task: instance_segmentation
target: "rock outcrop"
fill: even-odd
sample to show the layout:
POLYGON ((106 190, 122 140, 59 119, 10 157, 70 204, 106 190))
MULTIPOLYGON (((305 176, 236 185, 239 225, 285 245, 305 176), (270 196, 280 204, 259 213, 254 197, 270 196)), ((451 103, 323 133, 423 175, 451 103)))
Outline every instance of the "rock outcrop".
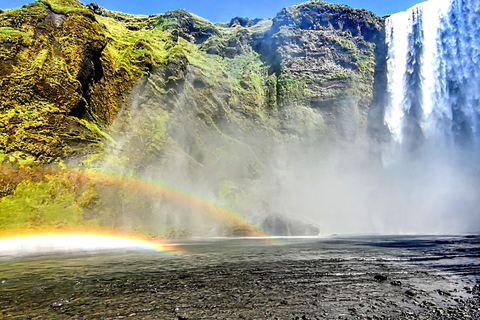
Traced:
POLYGON ((382 42, 383 28, 383 20, 366 10, 353 9, 346 6, 333 5, 320 1, 311 1, 281 10, 274 19, 271 29, 260 37, 257 44, 259 51, 278 77, 279 104, 285 106, 294 104, 306 106, 321 114, 327 125, 343 138, 354 139, 356 135, 365 132, 368 109, 372 101, 375 67, 377 59, 375 52, 377 45, 382 42))
MULTIPOLYGON (((283 10, 273 19, 254 20, 238 17, 225 24, 215 24, 182 10, 151 16, 136 16, 109 11, 93 3, 86 7, 76 0, 40 0, 21 8, 0 12, 0 160, 16 170, 23 167, 30 183, 52 183, 65 177, 44 179, 41 174, 35 174, 36 166, 49 163, 79 167, 101 166, 138 175, 147 172, 166 178, 188 181, 190 187, 211 190, 219 201, 242 212, 249 212, 276 190, 264 187, 264 175, 274 184, 282 179, 278 169, 270 162, 276 143, 285 144, 308 143, 317 139, 352 140, 366 134, 368 111, 373 99, 375 75, 380 81, 382 72, 383 20, 369 12, 319 1, 309 1, 283 10)), ((104 187, 94 187, 96 182, 69 177, 70 186, 55 189, 59 195, 69 191, 74 197, 69 200, 74 212, 83 212, 83 219, 120 225, 125 207, 115 199, 109 199, 104 187), (101 219, 99 212, 108 212, 109 219, 101 219)), ((0 176, 7 188, 1 194, 16 198, 15 188, 22 180, 0 176)), ((141 207, 155 208, 154 200, 148 198, 141 207)), ((132 215, 138 206, 131 205, 132 215)))

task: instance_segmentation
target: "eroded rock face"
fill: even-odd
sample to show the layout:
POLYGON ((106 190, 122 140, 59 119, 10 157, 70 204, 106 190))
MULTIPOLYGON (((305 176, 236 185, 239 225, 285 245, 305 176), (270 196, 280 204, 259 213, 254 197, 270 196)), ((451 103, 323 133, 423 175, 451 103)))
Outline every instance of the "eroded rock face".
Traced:
MULTIPOLYGON (((91 58, 102 53, 93 53, 98 48, 103 48, 107 41, 100 27, 90 16, 79 13, 66 13, 56 12, 49 6, 41 2, 37 2, 15 11, 6 11, 0 17, 0 25, 4 30, 0 37, 1 47, 0 60, 6 68, 0 80, 0 91, 1 129, 0 148, 7 153, 19 152, 34 157, 43 162, 50 162, 59 157, 66 157, 69 149, 69 124, 76 122, 71 117, 74 110, 85 104, 90 86, 101 78, 95 78, 94 73, 102 70, 101 63, 95 63, 91 58)), ((86 132, 85 137, 92 136, 86 132)))
MULTIPOLYGON (((212 57, 219 55, 226 70, 246 59, 256 59, 252 52, 257 52, 267 71, 255 70, 262 78, 245 73, 239 84, 240 99, 229 97, 229 108, 240 111, 248 118, 257 117, 263 107, 286 131, 298 135, 314 135, 316 131, 330 131, 343 138, 352 139, 365 132, 368 108, 372 102, 375 72, 381 75, 383 30, 383 20, 367 11, 315 1, 308 2, 284 9, 272 20, 252 20, 238 17, 226 24, 213 24, 183 10, 178 10, 155 16, 134 16, 108 11, 94 3, 87 7, 72 1, 72 9, 62 11, 45 0, 15 11, 1 12, 0 26, 5 31, 0 38, 1 107, 3 111, 3 137, 0 146, 7 153, 18 151, 33 155, 45 163, 69 155, 72 145, 85 146, 99 138, 83 129, 86 138, 82 143, 70 129, 77 119, 84 119, 101 126, 109 126, 122 106, 128 105, 127 94, 138 80, 156 70, 165 75, 165 80, 158 84, 167 92, 182 85, 188 76, 179 66, 191 64, 200 69, 209 67, 200 65, 183 48, 177 53, 168 53, 175 45, 162 44, 161 40, 178 42, 178 38, 184 39, 212 57), (43 123, 27 124, 26 120, 16 121, 15 111, 20 119, 25 119, 23 110, 28 103, 37 113, 39 105, 48 105, 51 110, 38 119, 44 119, 43 123), (128 52, 116 43, 122 25, 139 40, 132 43, 128 52), (154 43, 142 34, 160 29, 167 37, 154 43), (165 46, 168 55, 165 61, 156 54, 156 46, 165 46), (308 121, 313 132, 296 127, 297 122, 308 121), (101 27, 112 18, 112 29, 101 27), (228 62, 240 56, 239 62, 228 62), (116 60, 120 54, 124 61, 116 60)), ((208 85, 197 80, 195 86, 213 90, 239 70, 230 71, 215 79, 211 78, 208 85)), ((210 114, 209 118, 223 119, 225 116, 210 114)))
POLYGON ((93 13, 78 2, 72 1, 67 7, 57 6, 55 2, 39 1, 15 10, 7 10, 0 15, 0 150, 11 156, 15 154, 20 158, 34 157, 39 163, 48 163, 60 158, 64 158, 79 154, 83 157, 99 150, 93 146, 101 141, 101 136, 91 130, 95 126, 105 126, 112 122, 135 79, 125 77, 125 70, 118 70, 113 63, 114 59, 109 52, 104 51, 109 40, 102 26, 97 22, 93 13), (88 128, 87 123, 94 125, 88 128))
POLYGON ((383 40, 383 20, 366 10, 353 9, 345 6, 332 5, 321 1, 311 1, 282 10, 273 20, 273 24, 270 30, 258 39, 257 49, 271 65, 278 77, 294 83, 305 91, 303 95, 289 94, 292 89, 287 86, 285 95, 279 97, 279 103, 284 105, 299 104, 306 105, 318 111, 330 127, 343 137, 352 139, 365 131, 368 109, 372 101, 375 70, 377 62, 376 48, 383 40))
MULTIPOLYGON (((62 160, 75 167, 108 165, 111 169, 128 170, 136 174, 144 172, 161 172, 161 177, 184 182, 200 190, 208 190, 225 204, 241 212, 254 212, 256 204, 266 199, 275 199, 275 190, 267 188, 261 183, 281 184, 283 174, 275 168, 276 148, 312 144, 322 137, 351 140, 366 133, 367 115, 374 91, 380 93, 385 59, 382 44, 383 20, 366 11, 312 1, 284 9, 274 19, 254 20, 235 18, 228 23, 212 23, 182 10, 151 16, 136 16, 110 11, 93 4, 86 7, 74 0, 57 5, 57 0, 40 0, 21 9, 0 12, 0 159, 27 167, 62 160)), ((276 215, 265 215, 263 219, 265 228, 278 235, 317 235, 318 227, 276 215)), ((120 217, 126 209, 121 203, 100 193, 83 212, 112 212, 113 216, 120 217)), ((245 234, 242 224, 226 228, 225 235, 245 234)), ((12 194, 18 182, 10 184, 6 176, 2 181, 9 186, 2 194, 12 194)), ((139 205, 131 202, 131 217, 137 216, 139 205)), ((381 105, 381 98, 376 98, 375 105, 381 105)))

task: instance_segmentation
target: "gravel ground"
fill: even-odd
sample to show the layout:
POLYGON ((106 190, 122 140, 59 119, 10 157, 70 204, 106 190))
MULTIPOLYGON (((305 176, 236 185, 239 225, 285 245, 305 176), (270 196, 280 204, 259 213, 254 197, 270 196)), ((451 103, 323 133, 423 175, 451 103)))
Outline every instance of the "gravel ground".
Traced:
POLYGON ((0 261, 0 319, 7 319, 403 319, 480 319, 480 287, 475 273, 478 266, 478 256, 462 257, 462 264, 448 263, 448 269, 441 258, 427 263, 417 261, 411 257, 434 257, 433 251, 404 248, 396 249, 339 242, 305 243, 283 246, 251 245, 246 246, 235 243, 217 242, 194 248, 193 253, 173 257, 134 252, 100 253, 78 256, 26 258, 0 261))

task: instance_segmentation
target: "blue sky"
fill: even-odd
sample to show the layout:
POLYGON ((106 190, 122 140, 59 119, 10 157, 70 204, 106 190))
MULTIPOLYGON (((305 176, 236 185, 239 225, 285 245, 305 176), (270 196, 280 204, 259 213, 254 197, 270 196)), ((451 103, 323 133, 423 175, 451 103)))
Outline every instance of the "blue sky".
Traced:
MULTIPOLYGON (((95 2, 108 9, 133 14, 144 14, 148 15, 162 13, 172 10, 179 9, 185 9, 190 12, 200 16, 213 22, 227 22, 232 18, 238 16, 242 16, 250 18, 273 18, 282 8, 296 4, 305 1, 299 0, 194 0, 179 0, 175 1, 161 0, 147 0, 143 1, 121 0, 94 0, 90 1, 81 1, 86 4, 91 2, 95 2)), ((416 4, 422 2, 421 0, 330 0, 329 3, 345 4, 355 8, 361 8, 370 10, 380 16, 392 14, 398 12, 403 11, 416 4)), ((24 0, 0 0, 0 9, 18 8, 32 1, 24 0)))

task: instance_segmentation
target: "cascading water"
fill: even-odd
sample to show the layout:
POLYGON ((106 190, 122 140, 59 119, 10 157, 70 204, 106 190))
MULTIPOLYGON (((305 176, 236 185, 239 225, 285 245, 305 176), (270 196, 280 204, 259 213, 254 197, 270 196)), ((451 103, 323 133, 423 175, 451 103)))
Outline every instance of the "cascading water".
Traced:
POLYGON ((388 48, 387 64, 389 104, 385 110, 385 122, 395 142, 401 145, 410 152, 417 149, 426 142, 435 147, 461 146, 465 149, 474 150, 478 147, 480 129, 479 125, 480 97, 480 2, 476 0, 431 0, 420 4, 404 12, 393 15, 386 20, 386 40, 388 48))
MULTIPOLYGON (((280 131, 273 135, 257 121, 253 122, 242 116, 237 117, 228 89, 202 84, 201 67, 190 66, 186 71, 186 80, 171 94, 159 96, 156 84, 165 85, 164 73, 154 73, 133 91, 133 105, 117 118, 116 141, 103 166, 105 170, 153 181, 160 181, 183 192, 156 193, 135 199, 129 193, 118 215, 128 228, 131 220, 153 234, 173 236, 245 235, 245 226, 214 215, 205 205, 192 207, 187 203, 179 203, 178 198, 209 199, 223 208, 231 208, 247 221, 281 235, 291 234, 290 223, 309 231, 307 222, 320 227, 322 233, 377 233, 402 234, 479 232, 480 228, 480 177, 478 154, 480 147, 480 40, 480 3, 476 0, 436 0, 423 3, 407 11, 389 17, 386 22, 387 68, 387 89, 383 90, 384 83, 377 82, 379 95, 370 119, 371 131, 381 135, 377 141, 393 143, 368 148, 360 136, 353 145, 330 141, 324 131, 312 131, 311 136, 297 139, 280 131), (384 167, 370 156, 378 150, 383 152, 384 167), (226 110, 233 114, 224 118, 208 118, 226 110), (214 88, 218 91, 207 105, 202 99, 209 96, 214 88), (385 92, 389 96, 388 103, 383 103, 385 92)), ((291 124, 295 132, 304 132, 306 127, 300 121, 298 125, 291 124)), ((286 109, 279 109, 279 123, 288 116, 286 109)), ((305 117, 315 117, 313 109, 305 117)))
POLYGON ((384 125, 385 131, 378 130, 379 141, 383 141, 381 152, 383 165, 370 175, 380 177, 370 185, 375 198, 366 198, 370 206, 366 211, 372 218, 375 232, 424 233, 477 232, 479 225, 479 199, 478 194, 480 171, 478 157, 480 149, 480 38, 480 2, 476 0, 431 0, 419 4, 406 11, 395 14, 387 18, 385 27, 386 57, 386 88, 380 95, 385 94, 387 99, 382 102, 383 109, 382 116, 371 121, 372 127, 379 128, 384 125))

